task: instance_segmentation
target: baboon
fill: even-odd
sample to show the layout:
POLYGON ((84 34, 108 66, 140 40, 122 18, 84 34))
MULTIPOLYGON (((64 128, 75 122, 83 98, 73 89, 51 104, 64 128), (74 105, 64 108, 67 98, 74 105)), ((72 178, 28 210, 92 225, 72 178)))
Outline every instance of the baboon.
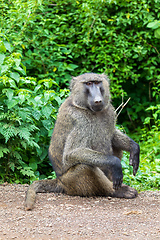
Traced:
POLYGON ((71 90, 71 94, 60 107, 49 148, 49 158, 56 173, 57 178, 50 180, 41 180, 33 182, 30 186, 27 192, 25 206, 26 210, 32 209, 36 198, 36 193, 41 192, 53 192, 64 193, 70 195, 76 195, 85 197, 96 196, 108 196, 122 198, 133 198, 137 196, 137 191, 129 186, 122 184, 123 180, 121 161, 123 150, 130 152, 129 164, 133 166, 133 174, 135 175, 139 166, 139 145, 123 133, 116 129, 116 114, 110 100, 109 81, 108 77, 104 74, 86 73, 73 78, 70 85, 71 90))

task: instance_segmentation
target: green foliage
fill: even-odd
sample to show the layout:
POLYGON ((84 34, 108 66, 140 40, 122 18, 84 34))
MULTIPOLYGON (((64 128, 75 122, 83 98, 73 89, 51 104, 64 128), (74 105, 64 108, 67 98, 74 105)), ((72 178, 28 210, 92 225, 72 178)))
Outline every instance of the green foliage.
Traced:
POLYGON ((11 45, 7 42, 0 40, 1 42, 0 65, 0 141, 0 175, 3 181, 28 182, 28 180, 32 181, 36 179, 44 178, 44 169, 48 169, 48 160, 47 156, 49 143, 58 109, 63 100, 68 94, 68 90, 60 90, 58 84, 52 79, 47 79, 37 80, 31 77, 21 77, 22 74, 25 75, 25 68, 21 61, 21 55, 18 53, 11 52, 11 45))
POLYGON ((111 80, 111 90, 116 108, 121 100, 122 94, 132 98, 125 109, 120 116, 119 121, 125 123, 125 126, 133 130, 136 126, 143 123, 145 116, 145 108, 149 106, 151 101, 156 103, 155 97, 151 98, 151 91, 153 84, 156 84, 157 75, 160 75, 159 40, 155 39, 152 32, 147 26, 155 21, 160 16, 159 12, 160 4, 158 0, 152 0, 140 2, 136 0, 132 1, 112 0, 85 0, 75 1, 71 0, 67 1, 61 0, 57 2, 49 0, 39 1, 33 0, 29 1, 15 0, 8 6, 7 1, 3 1, 3 7, 1 11, 1 20, 2 18, 1 32, 9 34, 10 38, 16 50, 23 54, 23 62, 26 67, 30 76, 41 78, 53 78, 62 88, 67 85, 71 75, 75 75, 86 72, 106 72, 109 76, 111 80))
POLYGON ((155 21, 148 24, 147 27, 153 29, 154 31, 154 35, 155 37, 160 39, 160 21, 155 20, 155 21))
POLYGON ((128 166, 128 158, 129 158, 128 154, 125 154, 122 163, 124 174, 124 182, 130 185, 134 186, 139 190, 160 189, 160 104, 155 105, 157 106, 151 106, 145 110, 148 112, 151 112, 149 117, 148 115, 145 120, 143 129, 139 129, 137 136, 137 140, 139 139, 140 143, 141 153, 140 167, 137 173, 136 177, 135 178, 132 174, 132 167, 128 166))
POLYGON ((135 129, 137 125, 142 125, 146 115, 145 110, 148 106, 157 104, 157 99, 155 99, 153 86, 157 85, 157 78, 160 74, 160 49, 159 40, 154 37, 153 33, 148 27, 157 27, 159 23, 158 21, 153 25, 160 16, 159 10, 160 4, 159 0, 145 0, 140 2, 137 0, 132 1, 114 0, 83 0, 75 1, 71 0, 67 1, 61 0, 57 2, 50 0, 39 1, 35 0, 26 1, 18 0, 14 0, 8 6, 8 1, 4 0, 1 4, 2 5, 0 18, 2 23, 0 27, 1 32, 7 34, 12 42, 15 50, 23 54, 23 63, 27 67, 28 75, 39 79, 52 78, 63 88, 68 85, 71 75, 77 75, 81 73, 88 72, 107 73, 111 80, 111 91, 115 107, 117 107, 121 101, 122 93, 126 100, 131 96, 131 100, 119 117, 119 122, 122 123, 131 130, 135 129))
POLYGON ((160 155, 155 159, 149 159, 149 156, 145 156, 145 155, 142 149, 141 157, 140 166, 136 176, 133 176, 133 170, 131 166, 129 166, 128 162, 129 154, 125 153, 122 161, 123 173, 123 182, 126 184, 136 188, 139 191, 143 191, 152 189, 153 190, 160 189, 160 155))
MULTIPOLYGON (((159 137, 160 65, 159 23, 160 15, 160 0, 145 0, 141 1, 135 0, 76 0, 60 1, 46 0, 32 0, 28 1, 22 0, 1 0, 0 5, 0 123, 0 175, 3 180, 23 182, 45 177, 44 173, 52 178, 55 173, 49 174, 48 169, 47 151, 49 140, 56 116, 57 110, 63 99, 69 93, 65 89, 71 77, 86 72, 108 73, 111 83, 111 91, 113 103, 116 108, 120 105, 122 96, 125 102, 130 96, 132 98, 119 116, 119 123, 125 127, 127 133, 134 130, 134 139, 141 142, 141 159, 140 170, 135 179, 135 184, 140 184, 145 187, 158 187, 159 171, 159 137)), ((125 181, 133 181, 128 164, 125 159, 127 173, 125 181)))

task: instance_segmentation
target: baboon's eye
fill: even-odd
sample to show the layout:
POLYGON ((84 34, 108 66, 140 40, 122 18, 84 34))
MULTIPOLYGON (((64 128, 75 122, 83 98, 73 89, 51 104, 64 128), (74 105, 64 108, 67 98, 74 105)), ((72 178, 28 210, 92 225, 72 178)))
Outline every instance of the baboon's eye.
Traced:
POLYGON ((86 82, 87 87, 88 86, 90 86, 94 83, 92 82, 86 82))
POLYGON ((98 85, 100 82, 99 81, 95 81, 94 84, 98 85))

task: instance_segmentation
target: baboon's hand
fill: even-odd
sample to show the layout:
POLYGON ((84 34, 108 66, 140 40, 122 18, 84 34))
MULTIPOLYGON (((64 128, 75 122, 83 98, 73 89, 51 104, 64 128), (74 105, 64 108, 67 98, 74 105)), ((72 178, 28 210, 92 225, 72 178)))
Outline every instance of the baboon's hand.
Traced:
POLYGON ((122 168, 120 164, 117 168, 117 165, 116 167, 112 173, 113 188, 116 190, 120 187, 121 187, 123 181, 123 177, 122 168))
POLYGON ((135 176, 137 172, 139 165, 139 159, 140 149, 138 144, 136 144, 136 146, 135 144, 130 152, 129 164, 132 166, 133 166, 133 175, 135 176))
POLYGON ((113 187, 116 191, 119 187, 121 187, 123 180, 123 174, 121 177, 117 177, 114 179, 113 177, 113 187))

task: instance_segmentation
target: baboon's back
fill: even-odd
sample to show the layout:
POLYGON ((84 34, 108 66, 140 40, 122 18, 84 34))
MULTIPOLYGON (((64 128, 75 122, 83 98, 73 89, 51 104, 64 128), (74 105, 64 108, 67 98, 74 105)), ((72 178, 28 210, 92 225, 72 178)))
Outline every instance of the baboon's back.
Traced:
POLYGON ((73 127, 74 124, 71 118, 71 110, 72 106, 71 105, 71 100, 69 96, 61 106, 59 110, 59 111, 55 125, 51 140, 50 146, 49 149, 49 158, 52 164, 52 166, 57 176, 61 176, 63 173, 62 174, 63 168, 63 163, 62 161, 63 157, 63 153, 66 141, 66 139, 69 134, 69 133, 73 127))

